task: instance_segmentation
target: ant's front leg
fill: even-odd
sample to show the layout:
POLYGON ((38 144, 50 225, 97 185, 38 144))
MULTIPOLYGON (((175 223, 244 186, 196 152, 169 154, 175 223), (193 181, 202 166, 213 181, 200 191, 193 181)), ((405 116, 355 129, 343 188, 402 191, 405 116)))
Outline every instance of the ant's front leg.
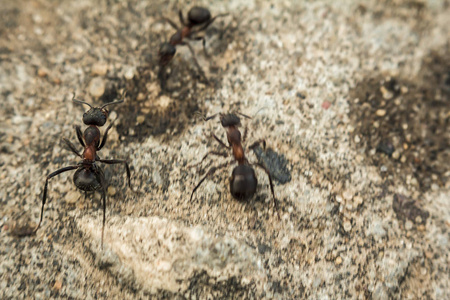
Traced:
POLYGON ((211 133, 211 135, 221 146, 225 148, 230 149, 230 147, 228 146, 213 133, 211 133))
POLYGON ((83 134, 82 134, 80 126, 76 125, 75 126, 77 137, 80 143, 83 147, 84 148, 85 148, 85 144, 83 140, 83 134))
POLYGON ((107 128, 104 134, 104 135, 103 139, 101 143, 97 148, 97 150, 101 150, 105 144, 107 140, 108 132, 112 126, 116 119, 112 121, 107 128))

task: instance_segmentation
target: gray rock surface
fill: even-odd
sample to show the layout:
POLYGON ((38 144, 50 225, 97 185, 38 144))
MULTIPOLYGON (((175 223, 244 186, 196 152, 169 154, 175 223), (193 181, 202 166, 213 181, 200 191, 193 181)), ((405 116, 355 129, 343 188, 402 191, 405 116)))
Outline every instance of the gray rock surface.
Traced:
MULTIPOLYGON (((450 10, 448 1, 201 1, 214 15, 227 12, 231 15, 219 19, 205 32, 209 58, 203 54, 201 42, 192 42, 197 58, 210 83, 204 84, 187 48, 180 47, 167 70, 168 81, 165 92, 159 87, 157 56, 159 45, 174 31, 168 24, 156 22, 164 15, 177 21, 178 8, 186 12, 193 4, 168 1, 0 1, 0 101, 0 299, 34 298, 117 299, 169 298, 340 299, 357 298, 450 299, 450 222, 449 113, 450 10), (111 108, 110 121, 117 119, 99 156, 129 160, 131 166, 133 191, 127 188, 123 166, 103 166, 109 186, 104 249, 100 246, 101 206, 99 193, 86 197, 74 187, 71 172, 52 178, 42 226, 35 236, 19 238, 13 235, 14 229, 38 221, 45 177, 56 169, 78 162, 59 140, 63 137, 76 142, 74 125, 82 125, 83 107, 71 102, 72 95, 98 105, 119 98, 122 90, 127 90, 125 103, 111 108), (194 112, 206 115, 237 110, 253 118, 241 120, 249 130, 245 146, 264 138, 269 148, 287 158, 291 180, 285 184, 275 183, 280 219, 275 214, 266 173, 257 169, 258 191, 254 198, 244 203, 233 200, 229 192, 230 166, 205 181, 190 202, 190 192, 210 167, 233 159, 209 158, 196 168, 191 167, 209 151, 220 147, 210 136, 211 131, 225 141, 225 132, 218 121, 203 122, 194 112), (395 194, 414 202, 414 210, 401 211, 402 205, 393 206, 395 194), (382 143, 389 146, 388 153, 376 149, 382 143)), ((255 154, 247 150, 248 160, 256 162, 255 154)))

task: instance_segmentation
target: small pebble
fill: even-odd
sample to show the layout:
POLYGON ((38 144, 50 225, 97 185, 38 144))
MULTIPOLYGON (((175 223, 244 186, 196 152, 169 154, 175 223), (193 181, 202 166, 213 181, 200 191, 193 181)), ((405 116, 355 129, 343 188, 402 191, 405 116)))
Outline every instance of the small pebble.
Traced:
POLYGON ((322 104, 322 108, 326 110, 331 106, 331 103, 328 101, 324 101, 322 104))
POLYGON ((393 93, 387 89, 383 86, 382 87, 381 85, 380 90, 384 99, 388 100, 393 98, 393 93))
POLYGON ((382 109, 378 109, 376 112, 376 114, 377 116, 382 117, 386 115, 386 110, 382 109))
POLYGON ((133 79, 134 75, 135 71, 134 73, 134 68, 128 68, 125 73, 124 76, 127 80, 129 80, 133 79))
POLYGON ((405 229, 407 230, 411 230, 413 227, 413 223, 409 220, 408 219, 405 223, 405 229))
POLYGON ((360 139, 359 135, 356 135, 354 138, 354 142, 357 143, 361 142, 360 141, 360 139))
POLYGON ((106 74, 108 70, 108 66, 107 64, 103 62, 100 62, 93 65, 91 70, 91 74, 95 76, 95 75, 102 76, 106 75, 106 74))
POLYGON ((113 186, 109 186, 107 190, 108 195, 110 196, 114 196, 116 193, 116 188, 113 186))
POLYGON ((80 193, 78 191, 74 190, 73 190, 71 191, 70 191, 66 194, 65 199, 68 204, 75 204, 78 200, 80 196, 80 193))
POLYGON ((392 157, 397 160, 400 158, 400 152, 397 150, 393 152, 392 157))
POLYGON ((46 77, 48 74, 48 70, 44 68, 39 68, 37 73, 39 77, 46 77))
POLYGON ((92 96, 96 97, 100 97, 104 94, 105 90, 105 83, 102 78, 98 77, 96 77, 91 80, 89 84, 89 92, 92 96))
POLYGON ((336 265, 340 265, 342 262, 342 258, 339 256, 338 256, 335 261, 336 265))
POLYGON ((144 123, 145 119, 145 116, 141 116, 143 115, 137 117, 137 123, 140 124, 144 123))
POLYGON ((344 199, 348 200, 346 201, 352 200, 353 196, 353 194, 349 191, 348 190, 344 192, 343 195, 344 199))
POLYGON ((387 171, 387 167, 384 165, 383 164, 380 168, 381 173, 382 172, 386 172, 387 171))
POLYGON ((359 205, 363 203, 363 198, 360 196, 355 196, 353 199, 354 203, 357 205, 359 205))
POLYGON ((351 223, 349 222, 351 221, 345 221, 343 225, 344 230, 347 232, 351 231, 352 227, 351 223))
POLYGON ((62 282, 60 280, 56 280, 53 287, 54 290, 59 291, 62 287, 62 282))
POLYGON ((402 86, 400 89, 402 94, 406 94, 408 92, 408 88, 406 86, 402 86))

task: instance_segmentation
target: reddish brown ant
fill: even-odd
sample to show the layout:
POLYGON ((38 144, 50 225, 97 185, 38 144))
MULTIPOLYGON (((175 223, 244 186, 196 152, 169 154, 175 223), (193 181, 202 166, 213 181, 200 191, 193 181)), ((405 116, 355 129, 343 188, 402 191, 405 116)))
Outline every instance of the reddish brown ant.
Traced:
POLYGON ((100 159, 96 152, 102 149, 106 142, 109 129, 111 128, 113 122, 108 126, 104 134, 102 141, 100 142, 101 137, 99 127, 103 126, 107 121, 108 113, 107 106, 124 102, 125 93, 119 101, 107 103, 100 107, 94 107, 86 102, 75 99, 74 94, 72 101, 76 103, 88 105, 90 108, 83 116, 83 123, 88 126, 82 134, 80 126, 75 126, 77 137, 80 143, 84 148, 82 155, 68 139, 63 138, 63 140, 72 152, 83 160, 76 165, 62 168, 53 172, 47 176, 44 188, 42 204, 39 223, 35 229, 31 232, 20 232, 20 236, 34 234, 39 229, 43 219, 44 208, 47 198, 48 183, 50 179, 62 173, 69 171, 76 170, 74 174, 73 179, 75 186, 86 193, 101 190, 103 206, 103 223, 101 241, 103 247, 103 241, 105 221, 106 203, 106 184, 103 171, 96 163, 97 162, 108 164, 125 164, 128 181, 128 185, 131 189, 130 176, 130 169, 128 163, 124 160, 110 160, 100 159))
MULTIPOLYGON (((242 140, 245 141, 247 130, 245 130, 243 139, 241 139, 241 133, 238 128, 241 124, 240 119, 236 114, 230 113, 226 114, 220 113, 203 119, 206 121, 210 120, 219 115, 220 117, 221 125, 225 128, 228 142, 228 146, 218 138, 215 134, 211 134, 214 139, 224 148, 231 149, 234 158, 238 165, 233 169, 231 178, 230 179, 230 192, 235 199, 242 201, 250 199, 255 194, 257 186, 257 178, 254 170, 252 166, 257 166, 264 170, 267 174, 273 199, 274 207, 279 218, 277 199, 275 198, 273 184, 271 176, 268 170, 262 165, 258 163, 250 163, 245 156, 244 149, 242 145, 242 140)), ((208 177, 213 175, 218 170, 227 166, 230 163, 225 163, 216 167, 212 167, 193 189, 190 200, 192 199, 195 192, 205 180, 208 177)), ((215 151, 209 151, 197 165, 200 164, 211 154, 224 157, 229 155, 226 153, 215 151)), ((256 147, 258 144, 262 143, 265 149, 265 140, 259 140, 249 147, 250 148, 256 147)), ((238 114, 246 118, 251 119, 251 117, 243 114, 238 114)))
POLYGON ((194 51, 189 43, 183 40, 185 39, 196 40, 202 40, 204 52, 206 56, 209 56, 206 50, 205 39, 204 37, 195 36, 200 32, 206 30, 215 20, 216 18, 228 15, 229 14, 220 14, 212 18, 210 11, 206 8, 195 6, 189 10, 186 23, 181 10, 179 12, 179 19, 183 27, 179 28, 175 22, 167 18, 162 18, 162 20, 166 21, 177 31, 170 37, 169 42, 162 43, 159 50, 160 66, 159 76, 161 81, 161 86, 164 86, 163 71, 164 67, 172 60, 176 52, 176 45, 183 45, 187 46, 192 55, 193 61, 200 72, 205 81, 208 82, 208 81, 195 56, 194 51))

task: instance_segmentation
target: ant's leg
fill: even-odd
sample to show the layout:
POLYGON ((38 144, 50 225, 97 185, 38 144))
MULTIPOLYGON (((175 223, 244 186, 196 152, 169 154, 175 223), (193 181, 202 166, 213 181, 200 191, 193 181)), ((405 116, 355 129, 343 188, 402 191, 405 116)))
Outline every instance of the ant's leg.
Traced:
POLYGON ((249 149, 253 149, 252 150, 261 144, 262 144, 264 151, 266 147, 266 143, 265 139, 260 139, 256 141, 250 146, 249 145, 249 149))
POLYGON ((255 164, 251 164, 259 167, 265 171, 269 179, 269 182, 271 191, 273 198, 274 207, 278 217, 279 220, 280 218, 278 210, 278 205, 277 200, 275 197, 274 191, 273 184, 271 176, 269 172, 263 165, 258 163, 253 163, 255 164))
POLYGON ((224 157, 226 158, 229 155, 226 153, 215 151, 211 151, 209 152, 204 156, 200 162, 196 164, 186 166, 189 168, 197 166, 201 164, 210 154, 224 157))
POLYGON ((62 173, 65 172, 77 169, 80 167, 78 166, 68 166, 70 167, 65 167, 58 170, 52 173, 47 176, 45 184, 44 189, 42 204, 40 218, 39 222, 37 226, 34 230, 33 233, 36 233, 40 226, 42 222, 43 218, 44 206, 46 202, 47 197, 48 183, 49 179, 62 173))
POLYGON ((217 113, 209 117, 203 117, 204 121, 207 121, 212 119, 221 113, 217 113))
POLYGON ((131 180, 130 169, 128 164, 127 161, 123 160, 101 160, 101 159, 97 161, 107 164, 124 164, 126 168, 127 175, 128 181, 128 185, 131 190, 131 180))
POLYGON ((101 143, 98 147, 97 150, 101 150, 105 144, 107 139, 108 132, 112 126, 116 119, 112 121, 107 128, 104 134, 104 135, 103 139, 101 143))
POLYGON ((206 41, 205 37, 201 36, 199 37, 190 37, 191 40, 200 41, 201 39, 202 43, 205 56, 209 58, 211 56, 207 53, 206 48, 206 41))
POLYGON ((103 250, 104 232, 105 225, 106 219, 106 183, 103 172, 102 171, 99 167, 95 172, 96 172, 96 176, 99 181, 101 185, 102 202, 103 208, 103 217, 102 224, 101 243, 101 247, 103 250))
POLYGON ((248 119, 252 119, 253 118, 249 116, 241 113, 239 112, 235 112, 238 114, 248 119))
POLYGON ((205 82, 207 83, 209 82, 203 70, 200 66, 196 58, 195 53, 190 44, 186 42, 183 42, 179 44, 187 46, 191 53, 194 63, 198 69, 205 82))
POLYGON ((182 15, 182 11, 180 8, 179 13, 179 19, 182 25, 185 26, 186 26, 186 24, 184 20, 183 13, 182 15))
POLYGON ((62 138, 62 139, 73 153, 80 157, 82 157, 82 155, 77 151, 75 147, 68 139, 64 138, 62 138))
POLYGON ((75 124, 76 134, 77 132, 77 137, 80 143, 84 148, 85 146, 85 144, 83 140, 83 134, 82 134, 80 126, 76 125, 75 124))
POLYGON ((179 29, 175 22, 174 22, 171 20, 165 17, 161 17, 161 19, 160 19, 154 23, 157 23, 163 21, 164 21, 170 24, 170 26, 174 28, 174 29, 178 31, 179 29))
POLYGON ((229 149, 230 147, 228 146, 215 135, 216 134, 211 133, 212 137, 223 147, 229 149))
POLYGON ((160 82, 161 92, 165 90, 167 78, 168 77, 165 71, 166 71, 165 65, 160 63, 159 65, 158 78, 160 82))
POLYGON ((247 137, 248 131, 248 129, 247 124, 244 128, 244 132, 242 141, 245 142, 247 137))
POLYGON ((229 164, 229 162, 222 164, 217 167, 212 167, 207 173, 200 181, 195 187, 192 192, 190 199, 191 202, 193 197, 193 196, 195 192, 205 180, 207 177, 211 176, 218 170, 222 168, 223 168, 229 164))

